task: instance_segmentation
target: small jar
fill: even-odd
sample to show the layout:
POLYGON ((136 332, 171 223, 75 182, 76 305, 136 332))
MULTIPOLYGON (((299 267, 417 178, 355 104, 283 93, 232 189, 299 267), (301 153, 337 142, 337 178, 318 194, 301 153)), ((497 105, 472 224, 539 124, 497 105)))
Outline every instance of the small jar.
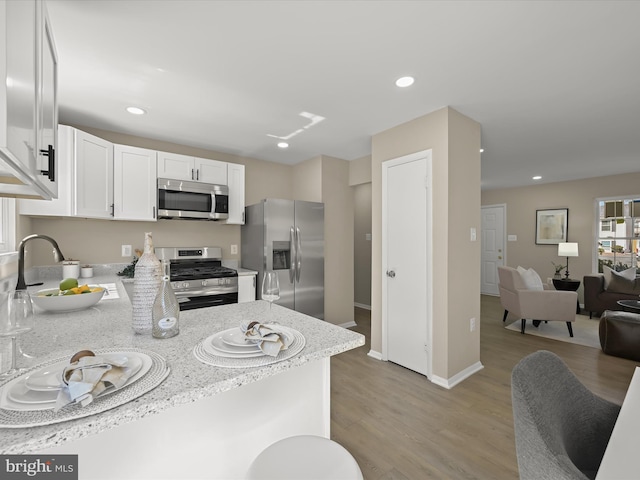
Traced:
POLYGON ((62 278, 65 279, 71 278, 78 279, 80 275, 80 270, 79 261, 68 260, 63 262, 62 267, 62 278))
POLYGON ((93 269, 94 268, 89 265, 83 265, 80 270, 80 274, 82 278, 89 278, 93 277, 93 269))

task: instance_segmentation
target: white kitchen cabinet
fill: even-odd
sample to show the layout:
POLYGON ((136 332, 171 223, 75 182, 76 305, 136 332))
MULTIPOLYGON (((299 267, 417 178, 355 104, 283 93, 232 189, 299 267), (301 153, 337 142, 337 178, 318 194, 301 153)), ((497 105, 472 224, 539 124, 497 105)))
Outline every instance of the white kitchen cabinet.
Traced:
POLYGON ((75 216, 86 218, 113 218, 113 143, 77 129, 75 130, 74 157, 75 196, 73 202, 75 209, 75 216))
POLYGON ((17 202, 19 214, 23 215, 46 216, 58 216, 67 217, 75 215, 75 209, 73 203, 75 191, 75 184, 73 178, 73 155, 74 147, 75 129, 71 127, 60 125, 58 129, 57 152, 57 169, 58 198, 51 200, 33 200, 21 199, 17 202))
POLYGON ((118 220, 156 221, 157 201, 157 176, 156 172, 157 166, 157 151, 122 145, 114 145, 114 218, 118 220))
POLYGON ((43 27, 39 29, 41 33, 39 41, 40 50, 38 92, 39 104, 37 124, 37 141, 39 152, 37 158, 39 165, 39 170, 42 174, 40 180, 55 199, 58 195, 58 162, 55 157, 58 150, 57 140, 58 120, 57 95, 57 69, 58 63, 53 35, 48 15, 43 3, 41 17, 43 27))
POLYGON ((113 146, 110 142, 68 126, 60 125, 58 129, 58 179, 59 187, 58 198, 53 200, 19 200, 18 206, 20 215, 65 216, 91 218, 112 218, 113 192, 113 146))
POLYGON ((228 177, 229 199, 229 215, 226 224, 238 224, 243 225, 245 221, 244 217, 245 201, 245 166, 240 164, 227 163, 228 177))
POLYGON ((55 160, 57 116, 57 58, 51 30, 44 3, 40 0, 0 1, 0 77, 2 81, 0 85, 0 195, 23 197, 27 196, 48 199, 57 197, 57 164, 55 160))
POLYGON ((156 151, 121 145, 114 145, 108 141, 68 126, 60 125, 58 130, 59 158, 59 198, 51 201, 22 199, 18 202, 20 215, 76 217, 123 220, 156 221, 156 151))
POLYGON ((250 302, 256 300, 256 274, 249 275, 238 275, 238 303, 250 302))
POLYGON ((206 159, 177 154, 165 152, 158 152, 157 175, 160 178, 190 181, 221 185, 227 185, 227 164, 216 160, 206 159))
POLYGON ((196 171, 196 181, 212 184, 221 185, 227 185, 228 180, 227 177, 227 163, 215 160, 199 158, 194 158, 194 167, 196 171))

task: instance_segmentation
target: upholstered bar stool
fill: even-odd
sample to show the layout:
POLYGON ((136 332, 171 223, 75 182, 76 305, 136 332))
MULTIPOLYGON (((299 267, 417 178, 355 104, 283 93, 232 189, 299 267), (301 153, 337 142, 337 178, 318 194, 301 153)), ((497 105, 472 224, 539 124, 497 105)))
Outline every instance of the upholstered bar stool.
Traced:
POLYGON ((363 475, 356 461, 348 451, 338 443, 323 437, 307 435, 300 435, 287 438, 274 443, 261 452, 252 463, 246 476, 246 480, 363 480, 363 475))

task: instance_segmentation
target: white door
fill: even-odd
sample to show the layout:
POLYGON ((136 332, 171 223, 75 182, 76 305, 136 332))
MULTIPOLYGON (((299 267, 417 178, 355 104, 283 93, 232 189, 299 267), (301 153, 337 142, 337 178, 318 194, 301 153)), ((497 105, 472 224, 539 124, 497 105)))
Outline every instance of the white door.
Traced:
POLYGON ((106 218, 111 219, 113 215, 113 144, 105 140, 82 131, 75 129, 74 161, 76 186, 74 203, 76 216, 91 218, 106 218))
POLYGON ((114 145, 114 218, 121 220, 156 221, 157 187, 157 169, 156 151, 141 148, 122 145, 114 145))
POLYGON ((430 272, 431 246, 431 197, 429 176, 431 171, 431 150, 388 161, 383 164, 382 248, 383 252, 383 358, 425 375, 429 376, 431 371, 431 276, 430 272))
POLYGON ((482 250, 481 255, 481 293, 489 295, 499 295, 497 267, 505 265, 504 238, 505 227, 504 229, 506 206, 502 205, 492 206, 482 207, 482 239, 481 246, 482 250))
POLYGON ((161 178, 191 181, 195 179, 194 157, 184 155, 165 152, 157 152, 157 176, 161 178))
POLYGON ((196 176, 195 180, 200 182, 221 185, 227 185, 228 179, 227 163, 215 160, 198 158, 194 158, 194 167, 196 172, 196 176))

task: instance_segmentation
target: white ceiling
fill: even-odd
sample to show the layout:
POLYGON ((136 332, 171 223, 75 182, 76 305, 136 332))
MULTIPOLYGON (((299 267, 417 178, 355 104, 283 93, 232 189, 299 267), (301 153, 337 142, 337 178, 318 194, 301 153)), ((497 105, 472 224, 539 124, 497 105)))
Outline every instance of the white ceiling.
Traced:
POLYGON ((352 160, 370 154, 372 135, 449 105, 482 124, 482 188, 489 189, 532 184, 532 175, 543 175, 542 183, 640 171, 640 1, 335 1, 47 0, 59 57, 60 121, 293 165, 321 154, 352 160), (302 128, 303 132, 289 139, 290 149, 281 151, 269 134, 284 137, 302 128), (393 85, 396 78, 410 74, 417 80, 413 86, 402 90, 393 85), (129 104, 145 108, 149 114, 135 117, 124 111, 129 104), (310 120, 299 113, 303 111, 326 118, 306 130, 310 120))

